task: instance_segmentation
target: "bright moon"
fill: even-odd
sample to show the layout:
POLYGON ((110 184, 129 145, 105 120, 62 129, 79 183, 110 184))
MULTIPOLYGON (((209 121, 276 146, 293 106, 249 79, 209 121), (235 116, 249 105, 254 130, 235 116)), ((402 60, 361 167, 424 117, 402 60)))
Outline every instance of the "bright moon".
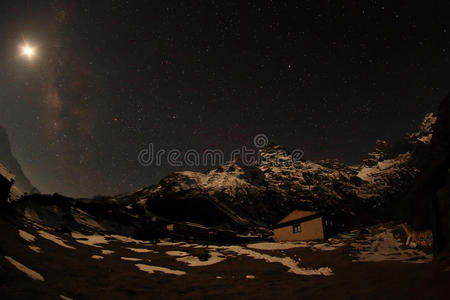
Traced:
POLYGON ((32 46, 26 45, 22 47, 22 54, 28 57, 29 58, 31 58, 34 54, 34 48, 30 47, 32 46))

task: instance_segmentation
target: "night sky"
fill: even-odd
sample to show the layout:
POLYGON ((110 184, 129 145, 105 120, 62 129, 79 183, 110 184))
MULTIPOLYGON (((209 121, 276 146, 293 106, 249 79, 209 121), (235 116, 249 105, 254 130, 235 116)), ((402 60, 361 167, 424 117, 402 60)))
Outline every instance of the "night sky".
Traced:
POLYGON ((450 90, 450 6, 429 1, 417 6, 408 1, 340 1, 94 1, 3 1, 0 5, 0 123, 9 133, 14 153, 32 183, 44 193, 57 192, 72 196, 110 195, 130 191, 156 183, 169 172, 190 167, 173 168, 167 165, 144 167, 138 164, 137 153, 150 142, 160 149, 194 149, 219 148, 227 152, 243 145, 251 145, 254 134, 264 133, 274 142, 291 149, 304 149, 306 159, 337 158, 349 163, 357 163, 373 148, 376 139, 395 140, 416 129, 426 112, 433 111, 450 90), (25 42, 37 48, 31 60, 21 56, 19 47, 25 42))

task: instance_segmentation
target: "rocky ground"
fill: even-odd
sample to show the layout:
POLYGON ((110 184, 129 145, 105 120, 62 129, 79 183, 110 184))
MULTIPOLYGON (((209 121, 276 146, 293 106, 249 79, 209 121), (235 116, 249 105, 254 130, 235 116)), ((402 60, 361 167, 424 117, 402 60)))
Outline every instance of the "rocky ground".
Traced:
POLYGON ((3 241, 0 245, 0 293, 3 299, 146 299, 204 298, 275 299, 298 298, 369 299, 412 298, 441 299, 450 292, 450 271, 432 259, 428 249, 419 248, 411 249, 404 246, 405 237, 398 225, 384 224, 368 228, 368 233, 356 231, 346 233, 324 242, 307 242, 287 243, 257 242, 250 244, 209 245, 192 241, 186 242, 165 240, 157 241, 140 241, 121 235, 103 232, 85 234, 75 231, 62 233, 30 218, 25 218, 20 222, 6 218, 0 220, 0 233, 3 241))

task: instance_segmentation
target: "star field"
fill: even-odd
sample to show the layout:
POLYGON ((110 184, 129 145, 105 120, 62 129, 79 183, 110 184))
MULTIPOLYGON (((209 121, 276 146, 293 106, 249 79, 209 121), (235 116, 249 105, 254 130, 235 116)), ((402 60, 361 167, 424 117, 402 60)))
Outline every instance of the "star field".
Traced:
POLYGON ((273 141, 286 147, 304 149, 306 159, 337 158, 349 163, 357 163, 373 148, 376 139, 394 140, 417 128, 426 112, 433 111, 449 91, 450 11, 447 2, 417 5, 409 2, 394 4, 389 1, 178 1, 172 4, 165 1, 79 1, 75 2, 15 1, 1 4, 0 33, 3 49, 0 55, 0 100, 4 107, 0 114, 0 124, 7 129, 16 155, 33 184, 44 192, 58 192, 74 196, 127 192, 155 183, 170 172, 190 167, 174 168, 167 165, 143 167, 137 161, 138 152, 152 142, 159 149, 197 149, 218 148, 228 152, 242 145, 251 145, 254 134, 264 133, 273 141), (29 61, 17 58, 17 48, 23 38, 38 45, 35 59, 29 61))

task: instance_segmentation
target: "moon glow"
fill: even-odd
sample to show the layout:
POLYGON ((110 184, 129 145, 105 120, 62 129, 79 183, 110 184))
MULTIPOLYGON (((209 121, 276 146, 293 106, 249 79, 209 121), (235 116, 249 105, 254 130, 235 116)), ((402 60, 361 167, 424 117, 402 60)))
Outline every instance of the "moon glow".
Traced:
POLYGON ((21 52, 23 56, 25 56, 30 59, 35 55, 35 49, 31 46, 27 44, 26 44, 21 47, 21 52))

